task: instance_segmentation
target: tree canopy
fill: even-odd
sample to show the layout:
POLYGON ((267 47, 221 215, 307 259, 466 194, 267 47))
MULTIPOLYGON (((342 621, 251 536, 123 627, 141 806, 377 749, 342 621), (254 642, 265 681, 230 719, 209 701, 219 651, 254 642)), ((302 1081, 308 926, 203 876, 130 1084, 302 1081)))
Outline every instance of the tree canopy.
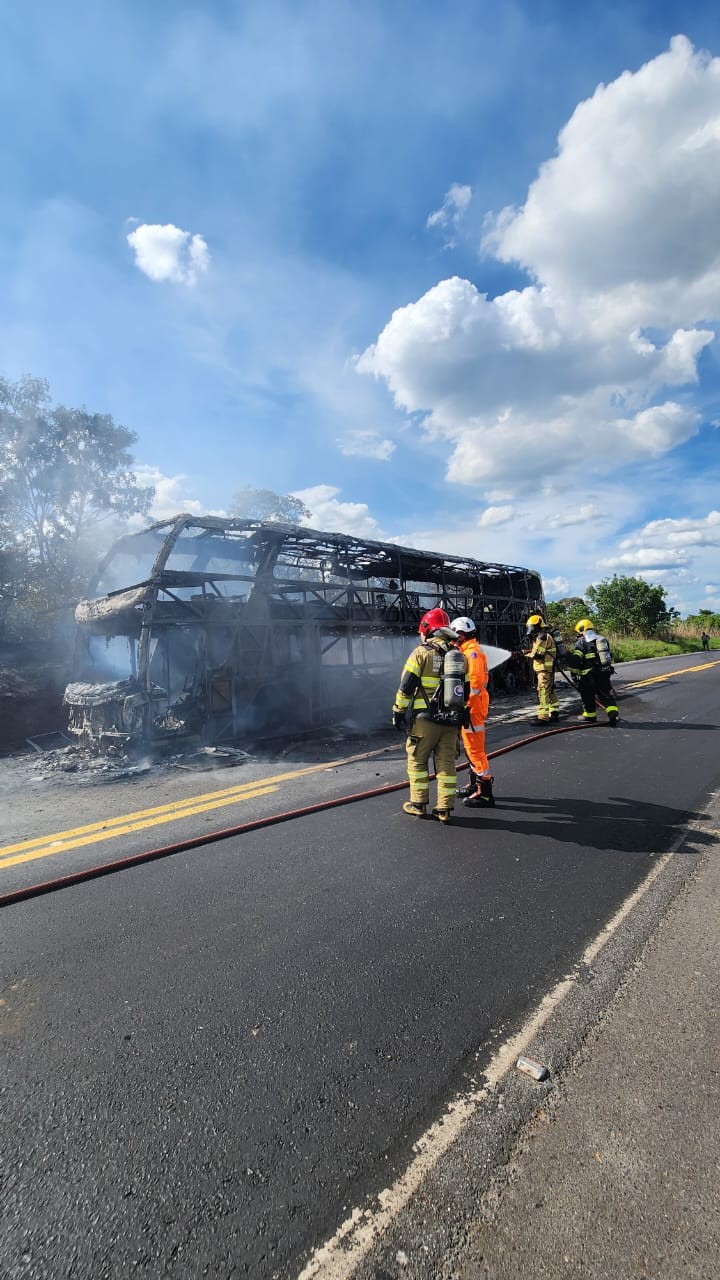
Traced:
POLYGON ((575 623, 587 615, 588 607, 584 599, 577 597, 573 597, 555 602, 547 602, 546 609, 548 623, 554 628, 558 628, 562 631, 569 633, 573 630, 575 623))
POLYGON ((47 382, 28 375, 13 384, 0 376, 0 589, 6 602, 9 597, 38 607, 51 607, 84 588, 88 572, 97 557, 98 528, 107 520, 148 513, 154 490, 139 486, 132 470, 133 460, 130 450, 137 437, 129 428, 116 424, 110 415, 52 405, 47 382))
POLYGON ((641 578, 615 575, 596 584, 589 586, 586 593, 593 621, 602 629, 618 636, 652 636, 679 616, 676 610, 667 606, 665 589, 659 585, 651 585, 641 578))
POLYGON ((243 519, 275 521, 296 524, 310 516, 310 511, 300 499, 290 494, 281 495, 271 490, 246 485, 233 498, 231 508, 232 514, 243 519))
POLYGON ((720 631, 720 613, 707 609, 700 609, 696 615, 688 615, 686 622, 689 626, 694 626, 701 630, 716 632, 720 631))

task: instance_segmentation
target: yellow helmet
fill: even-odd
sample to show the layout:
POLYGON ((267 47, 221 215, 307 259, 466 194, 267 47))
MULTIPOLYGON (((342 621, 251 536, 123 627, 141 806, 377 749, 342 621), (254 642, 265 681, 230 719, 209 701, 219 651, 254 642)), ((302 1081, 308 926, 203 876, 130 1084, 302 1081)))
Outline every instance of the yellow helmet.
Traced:
POLYGON ((527 629, 532 629, 538 627, 545 627, 545 622, 541 615, 533 614, 527 619, 526 626, 527 629))
POLYGON ((576 633, 581 634, 587 630, 591 630, 593 625, 590 619, 585 618, 578 621, 575 625, 574 629, 576 633))

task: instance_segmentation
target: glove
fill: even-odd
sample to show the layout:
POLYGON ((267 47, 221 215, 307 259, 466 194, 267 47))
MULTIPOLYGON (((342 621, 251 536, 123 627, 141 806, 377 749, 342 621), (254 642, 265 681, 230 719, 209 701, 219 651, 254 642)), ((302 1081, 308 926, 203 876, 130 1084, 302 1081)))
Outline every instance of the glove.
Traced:
POLYGON ((471 716, 469 707, 465 706, 462 710, 460 718, 461 727, 468 729, 471 725, 471 716))
POLYGON ((393 710, 392 717, 392 721, 394 729, 399 732, 404 732, 406 728, 405 712, 401 711, 393 710))

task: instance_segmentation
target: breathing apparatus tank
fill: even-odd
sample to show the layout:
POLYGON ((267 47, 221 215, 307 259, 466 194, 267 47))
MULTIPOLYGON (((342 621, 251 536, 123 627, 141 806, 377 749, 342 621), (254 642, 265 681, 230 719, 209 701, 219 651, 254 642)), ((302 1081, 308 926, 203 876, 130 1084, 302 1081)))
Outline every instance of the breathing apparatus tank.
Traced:
POLYGON ((598 660, 601 667, 606 668, 612 666, 612 658, 608 641, 604 636, 595 635, 595 646, 598 660))
POLYGON ((467 668, 465 657, 458 648, 449 648, 444 655, 442 677, 442 694, 443 704, 446 709, 458 709, 464 707, 464 686, 467 668))
POLYGON ((567 657, 567 650, 564 638, 562 632, 558 627, 550 633, 555 644, 557 657, 560 661, 567 657))

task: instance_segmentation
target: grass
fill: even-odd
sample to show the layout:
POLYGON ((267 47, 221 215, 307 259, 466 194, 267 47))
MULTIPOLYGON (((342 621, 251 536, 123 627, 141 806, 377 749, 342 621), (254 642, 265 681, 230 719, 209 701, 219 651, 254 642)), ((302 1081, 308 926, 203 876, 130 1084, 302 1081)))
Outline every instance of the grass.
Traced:
MULTIPOLYGON (((677 636, 672 642, 653 639, 608 636, 614 662, 630 661, 643 658, 660 657, 701 652, 702 648, 699 638, 677 636)), ((710 650, 720 650, 720 638, 710 636, 710 650)))

